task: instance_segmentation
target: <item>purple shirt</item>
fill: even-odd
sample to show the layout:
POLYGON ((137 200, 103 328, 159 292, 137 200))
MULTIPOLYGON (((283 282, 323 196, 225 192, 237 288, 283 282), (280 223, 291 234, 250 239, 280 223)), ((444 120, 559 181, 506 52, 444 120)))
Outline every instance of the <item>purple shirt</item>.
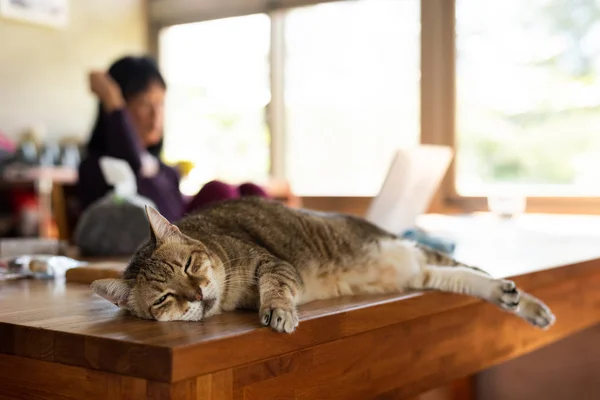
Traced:
POLYGON ((79 179, 77 190, 81 205, 84 209, 92 203, 105 195, 112 189, 106 182, 99 165, 99 157, 106 156, 122 159, 128 162, 136 175, 138 194, 153 201, 162 215, 170 221, 175 221, 183 216, 185 204, 184 198, 179 190, 180 177, 176 170, 160 162, 160 168, 157 174, 151 177, 144 177, 141 173, 141 156, 144 150, 140 143, 126 110, 116 110, 107 116, 106 151, 102 154, 98 154, 91 151, 79 166, 79 179))

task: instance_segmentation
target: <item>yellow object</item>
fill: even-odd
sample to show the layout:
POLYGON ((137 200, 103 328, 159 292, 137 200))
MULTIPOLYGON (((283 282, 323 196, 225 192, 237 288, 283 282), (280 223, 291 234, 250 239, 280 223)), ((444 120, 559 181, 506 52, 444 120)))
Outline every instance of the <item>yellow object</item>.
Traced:
POLYGON ((189 161, 179 161, 175 163, 176 167, 180 172, 182 177, 183 177, 187 176, 194 167, 195 166, 193 162, 189 161))

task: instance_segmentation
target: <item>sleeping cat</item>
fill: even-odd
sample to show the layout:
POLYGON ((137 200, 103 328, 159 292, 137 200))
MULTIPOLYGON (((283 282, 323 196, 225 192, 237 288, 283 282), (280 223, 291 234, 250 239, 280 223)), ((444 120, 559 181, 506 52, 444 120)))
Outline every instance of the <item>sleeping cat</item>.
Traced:
POLYGON ((131 259, 122 279, 101 279, 92 283, 93 291, 138 317, 163 321, 183 320, 198 321, 224 311, 246 308, 258 309, 260 323, 280 332, 293 332, 298 326, 297 306, 315 300, 356 294, 401 292, 411 290, 435 290, 474 296, 490 302, 541 328, 548 328, 556 320, 549 309, 539 300, 517 289, 512 281, 494 279, 481 270, 464 265, 441 253, 401 239, 360 218, 344 215, 292 209, 274 201, 247 197, 217 203, 197 213, 185 217, 176 224, 171 224, 154 209, 146 207, 150 228, 150 238, 131 259))

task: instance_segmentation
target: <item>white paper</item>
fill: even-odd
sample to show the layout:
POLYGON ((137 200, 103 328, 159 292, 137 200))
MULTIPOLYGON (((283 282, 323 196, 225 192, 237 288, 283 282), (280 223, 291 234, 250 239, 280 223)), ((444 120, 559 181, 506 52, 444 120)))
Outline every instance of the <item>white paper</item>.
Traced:
POLYGON ((136 178, 134 173, 128 162, 124 160, 110 157, 101 157, 99 162, 104 178, 108 184, 114 187, 115 194, 121 197, 128 198, 134 197, 137 193, 137 189, 136 178))
POLYGON ((415 227, 416 218, 427 211, 431 201, 443 178, 453 157, 453 151, 448 146, 420 145, 413 148, 399 149, 396 154, 388 171, 387 175, 378 195, 374 198, 366 214, 366 219, 384 229, 395 234, 401 234, 406 230, 415 227))

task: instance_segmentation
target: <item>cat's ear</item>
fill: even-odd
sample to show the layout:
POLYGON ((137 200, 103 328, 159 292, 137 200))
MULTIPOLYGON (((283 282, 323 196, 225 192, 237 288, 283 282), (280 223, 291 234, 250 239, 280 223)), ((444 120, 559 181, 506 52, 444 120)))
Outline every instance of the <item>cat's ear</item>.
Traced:
POLYGON ((154 245, 164 240, 171 235, 180 232, 178 228, 161 215, 158 211, 151 207, 146 205, 145 209, 150 227, 150 236, 152 241, 154 245))
POLYGON ((115 279, 100 279, 92 282, 91 287, 94 292, 105 299, 123 309, 128 309, 127 303, 133 284, 133 280, 115 279))

